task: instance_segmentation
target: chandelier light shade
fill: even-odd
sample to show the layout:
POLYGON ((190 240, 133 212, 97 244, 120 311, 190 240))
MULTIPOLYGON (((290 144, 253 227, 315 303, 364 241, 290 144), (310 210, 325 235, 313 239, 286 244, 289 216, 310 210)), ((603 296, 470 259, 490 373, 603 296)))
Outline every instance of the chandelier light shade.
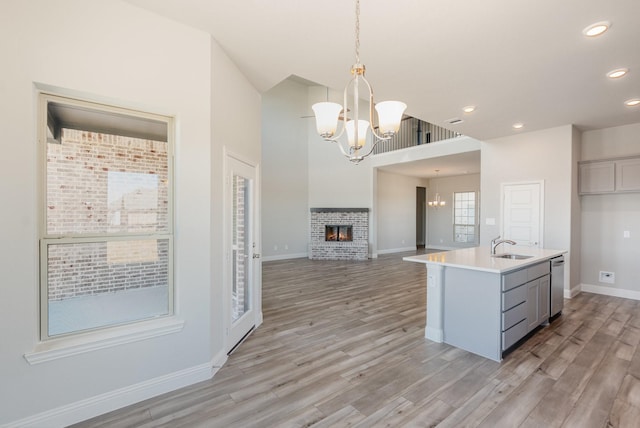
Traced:
MULTIPOLYGON (((428 205, 429 207, 433 207, 437 209, 439 207, 443 207, 446 205, 446 201, 442 200, 438 192, 437 185, 437 181, 436 183, 436 192, 434 200, 428 201, 428 205)), ((437 179, 439 171, 440 170, 435 170, 436 174, 436 179, 437 179)))
POLYGON ((379 141, 388 140, 398 132, 406 104, 398 101, 387 101, 374 104, 373 89, 365 77, 365 66, 360 64, 359 51, 360 44, 359 31, 360 0, 356 0, 355 45, 355 63, 351 69, 352 78, 344 89, 344 98, 343 105, 331 102, 323 102, 317 103, 312 106, 316 120, 316 126, 318 134, 327 141, 336 142, 342 153, 352 162, 357 164, 372 153, 379 141), (359 119, 360 86, 369 97, 368 120, 359 119), (347 146, 342 145, 344 141, 340 139, 346 131, 347 137, 347 146), (375 126, 374 105, 378 118, 378 132, 375 126), (353 120, 348 120, 346 112, 353 112, 353 120), (337 132, 340 119, 343 123, 340 132, 337 132), (351 109, 348 102, 350 94, 352 98, 351 109), (369 133, 371 136, 371 144, 367 145, 369 133), (354 126, 357 120, 358 126, 354 126))
POLYGON ((313 105, 312 107, 316 120, 316 126, 318 134, 324 138, 330 138, 334 136, 338 125, 339 115, 343 108, 340 104, 329 102, 321 102, 313 105))
POLYGON ((379 122, 379 127, 380 133, 384 136, 392 136, 398 132, 404 111, 406 108, 406 104, 398 101, 384 101, 375 105, 375 108, 378 114, 379 122))
POLYGON ((369 128, 369 122, 365 120, 358 120, 357 132, 356 129, 355 120, 349 120, 346 124, 346 129, 348 142, 350 147, 354 150, 358 150, 365 146, 368 132, 369 128))
POLYGON ((434 200, 428 202, 428 205, 431 207, 436 207, 434 208, 442 207, 446 205, 446 203, 443 199, 442 201, 439 193, 436 192, 436 195, 434 200))

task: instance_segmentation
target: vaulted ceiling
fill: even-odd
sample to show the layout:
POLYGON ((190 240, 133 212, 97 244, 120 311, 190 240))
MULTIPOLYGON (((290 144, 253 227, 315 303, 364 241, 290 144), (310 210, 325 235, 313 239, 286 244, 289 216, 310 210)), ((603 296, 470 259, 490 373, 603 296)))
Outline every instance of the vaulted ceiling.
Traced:
MULTIPOLYGON (((361 0, 361 62, 367 66, 367 76, 375 91, 376 100, 398 99, 408 104, 408 114, 479 139, 487 139, 574 123, 583 131, 640 122, 640 105, 634 108, 623 105, 625 100, 640 97, 640 0, 482 0, 361 0), (591 23, 609 20, 613 25, 604 35, 594 38, 586 38, 581 31, 591 23), (630 69, 628 75, 615 81, 605 76, 607 72, 622 67, 630 69), (466 114, 461 109, 468 105, 478 106, 474 113, 466 114), (445 122, 456 116, 464 121, 457 125, 449 125, 445 122), (525 125, 521 130, 513 130, 512 125, 518 121, 525 125)), ((346 0, 126 0, 133 4, 206 31, 211 34, 259 91, 266 91, 291 74, 340 91, 348 83, 350 66, 354 63, 355 2, 346 0)))

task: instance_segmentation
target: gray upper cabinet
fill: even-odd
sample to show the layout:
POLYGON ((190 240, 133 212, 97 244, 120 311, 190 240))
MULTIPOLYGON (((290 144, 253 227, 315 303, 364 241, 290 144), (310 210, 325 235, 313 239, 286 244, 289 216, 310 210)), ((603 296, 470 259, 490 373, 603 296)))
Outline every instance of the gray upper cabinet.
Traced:
POLYGON ((579 194, 592 194, 614 192, 615 190, 615 165, 613 161, 603 161, 601 162, 588 163, 580 164, 579 169, 580 173, 579 180, 579 194))
POLYGON ((613 193, 640 192, 640 156, 631 158, 616 159, 582 162, 579 165, 579 195, 613 193))
POLYGON ((633 159, 629 159, 617 161, 615 162, 616 176, 616 191, 623 192, 636 192, 640 191, 640 158, 633 159))

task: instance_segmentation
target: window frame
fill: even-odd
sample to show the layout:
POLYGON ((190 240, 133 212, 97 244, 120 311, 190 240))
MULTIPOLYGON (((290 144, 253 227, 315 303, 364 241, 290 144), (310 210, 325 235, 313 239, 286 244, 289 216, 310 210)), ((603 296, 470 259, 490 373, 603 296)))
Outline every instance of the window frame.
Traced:
MULTIPOLYGON (((39 328, 39 338, 42 343, 99 332, 120 331, 128 326, 147 323, 154 320, 171 318, 175 316, 174 257, 174 182, 175 118, 170 116, 146 112, 104 103, 63 96, 41 90, 38 94, 38 131, 39 151, 38 171, 40 175, 40 190, 38 194, 39 242, 39 313, 40 317, 39 328), (124 115, 134 118, 165 122, 167 127, 167 231, 144 232, 140 231, 128 232, 63 233, 54 234, 47 231, 47 204, 48 176, 47 154, 49 141, 48 134, 48 104, 53 103, 92 110, 100 113, 124 115), (49 335, 48 286, 48 246, 58 244, 114 242, 129 240, 168 240, 167 281, 168 309, 166 314, 52 335, 49 335)), ((99 133, 108 134, 109 130, 103 130, 99 133)), ((113 134, 117 135, 117 128, 113 128, 113 134)))
POLYGON ((470 190, 466 191, 454 191, 452 199, 452 224, 453 242, 459 244, 477 244, 479 239, 478 240, 479 224, 479 192, 475 190, 470 190), (474 217, 473 224, 462 224, 456 223, 456 194, 465 194, 467 193, 474 193, 474 217), (473 226, 474 230, 473 237, 474 237, 472 242, 466 241, 463 242, 456 239, 456 226, 473 226))

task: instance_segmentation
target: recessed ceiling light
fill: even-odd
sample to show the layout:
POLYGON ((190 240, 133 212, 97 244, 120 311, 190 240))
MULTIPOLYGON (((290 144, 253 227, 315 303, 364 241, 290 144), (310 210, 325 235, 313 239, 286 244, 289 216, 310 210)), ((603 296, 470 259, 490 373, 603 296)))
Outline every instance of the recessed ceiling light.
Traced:
POLYGON ((469 113, 473 112, 476 108, 475 106, 469 105, 470 106, 466 106, 462 109, 464 113, 469 113))
POLYGON ((624 102, 625 105, 629 107, 634 107, 640 105, 640 98, 633 98, 635 99, 630 99, 624 102))
POLYGON ((595 37, 600 35, 607 31, 611 27, 611 23, 608 21, 600 21, 586 27, 582 32, 586 37, 595 37))
POLYGON ((515 129, 522 129, 524 126, 524 124, 519 122, 517 123, 515 123, 511 126, 515 129))
POLYGON ((614 79, 620 78, 624 76, 630 71, 626 68, 619 68, 621 69, 616 69, 611 71, 607 73, 607 77, 614 79))

